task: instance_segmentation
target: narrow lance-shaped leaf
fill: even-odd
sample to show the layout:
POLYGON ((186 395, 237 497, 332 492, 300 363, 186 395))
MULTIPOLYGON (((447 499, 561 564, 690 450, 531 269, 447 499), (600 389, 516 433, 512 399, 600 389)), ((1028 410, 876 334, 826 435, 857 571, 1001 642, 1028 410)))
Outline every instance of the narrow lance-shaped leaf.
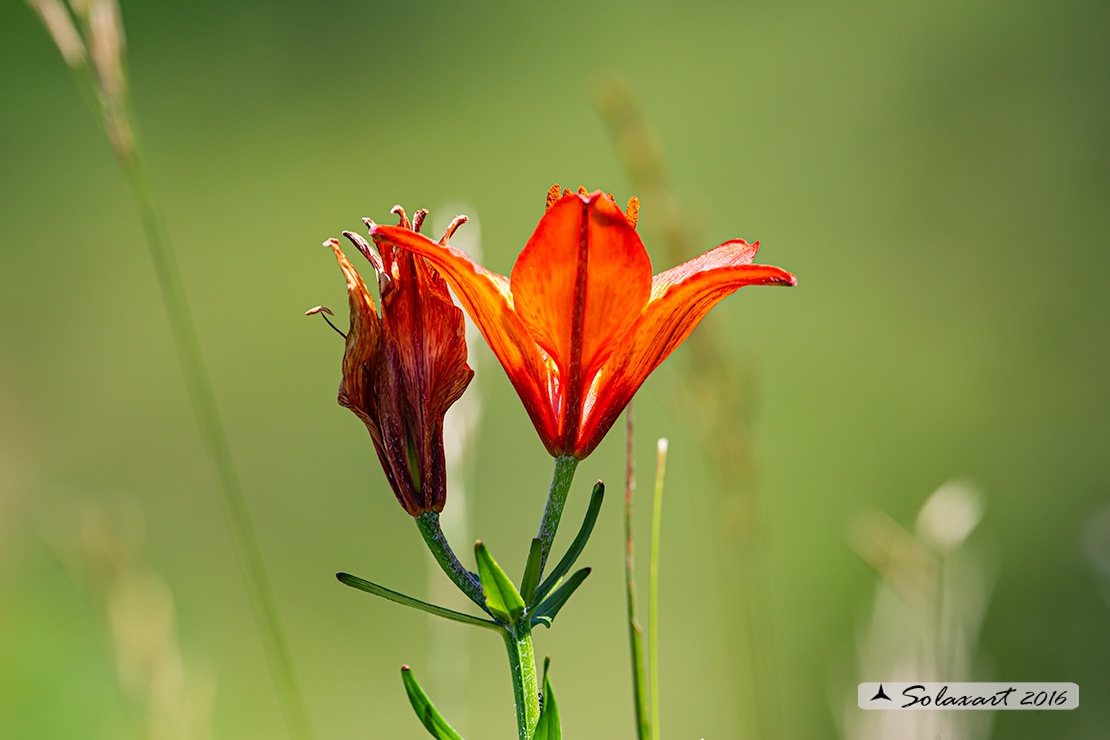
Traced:
POLYGON ((532 740, 561 740, 561 726, 557 702, 549 676, 550 657, 546 657, 544 663, 544 681, 542 699, 542 707, 532 740))
POLYGON ((532 541, 528 558, 522 580, 520 593, 525 604, 532 604, 535 596, 541 574, 542 552, 542 540, 535 537, 532 541))
POLYGON ((339 573, 335 575, 339 581, 353 588, 376 595, 394 602, 430 613, 440 617, 459 622, 489 629, 500 630, 499 625, 492 621, 476 617, 425 602, 389 589, 361 578, 345 573, 339 573))
POLYGON ((593 488, 589 505, 580 529, 566 553, 544 581, 533 598, 528 603, 532 605, 545 598, 550 591, 557 586, 559 582, 574 564, 583 550, 591 535, 597 520, 603 500, 605 487, 603 481, 598 481, 593 488))
POLYGON ((438 740, 464 740, 461 736, 450 726, 430 701, 408 666, 402 666, 402 679, 412 707, 430 735, 438 740))
POLYGON ((494 560, 484 544, 479 541, 474 545, 480 581, 482 585, 487 606, 493 615, 510 624, 518 621, 525 611, 525 605, 521 596, 502 568, 494 560))
POLYGON ((537 607, 531 619, 533 625, 541 624, 549 628, 556 615, 573 593, 591 572, 591 568, 583 568, 575 573, 561 586, 537 607))

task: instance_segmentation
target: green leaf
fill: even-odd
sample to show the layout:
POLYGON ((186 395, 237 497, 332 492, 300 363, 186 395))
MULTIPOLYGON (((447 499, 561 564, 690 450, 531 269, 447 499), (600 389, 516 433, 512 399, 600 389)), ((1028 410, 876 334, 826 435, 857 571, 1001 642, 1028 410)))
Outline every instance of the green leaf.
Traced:
POLYGON ((464 740, 461 736, 450 726, 430 701, 407 665, 402 667, 402 679, 412 707, 430 735, 438 740, 464 740))
POLYGON ((509 624, 517 622, 524 613, 525 609, 524 601, 504 571, 494 560, 484 544, 479 540, 474 547, 478 565, 479 579, 482 585, 487 607, 494 616, 509 624))
POLYGON ((603 482, 598 481, 593 488, 589 505, 580 529, 566 553, 544 581, 529 604, 533 605, 543 599, 559 582, 574 564, 584 548, 593 530, 598 517, 603 500, 605 487, 603 482))
POLYGON ((549 628, 554 618, 565 603, 591 572, 591 568, 583 568, 575 573, 561 586, 537 607, 531 619, 531 625, 541 624, 549 628))
POLYGON ((415 608, 454 621, 495 630, 501 630, 500 626, 495 622, 424 602, 347 573, 339 573, 335 575, 339 581, 353 588, 382 597, 400 604, 415 608))
POLYGON ((544 684, 542 698, 542 707, 532 740, 561 740, 561 727, 557 702, 548 673, 550 657, 546 657, 544 663, 544 684))
POLYGON ((542 540, 538 538, 533 538, 524 574, 522 580, 520 592, 525 604, 531 604, 535 596, 541 573, 540 569, 542 558, 542 540))

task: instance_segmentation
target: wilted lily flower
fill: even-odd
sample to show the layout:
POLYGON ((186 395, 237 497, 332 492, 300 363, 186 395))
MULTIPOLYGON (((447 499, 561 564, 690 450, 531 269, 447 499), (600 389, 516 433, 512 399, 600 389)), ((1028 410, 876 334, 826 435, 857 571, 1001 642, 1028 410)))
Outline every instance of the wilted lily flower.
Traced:
POLYGON ((643 382, 685 339, 715 304, 745 285, 796 285, 796 277, 776 267, 751 264, 759 245, 731 240, 692 260, 653 277, 650 259, 635 229, 638 201, 630 199, 627 215, 618 208, 610 194, 562 191, 556 185, 549 191, 547 209, 507 278, 487 270, 444 241, 436 243, 408 228, 371 225, 370 234, 379 245, 395 245, 424 257, 445 276, 508 374, 548 451, 554 456, 587 457, 599 443, 643 382))
MULTIPOLYGON (((446 475, 443 442, 443 419, 448 408, 459 399, 474 375, 467 363, 463 313, 452 301, 445 281, 423 258, 405 249, 382 244, 380 256, 361 236, 343 232, 373 265, 378 276, 382 311, 380 319, 370 291, 335 239, 328 240, 347 282, 350 308, 350 329, 346 338, 338 403, 354 412, 366 424, 392 489, 408 514, 417 517, 427 511, 442 512, 446 497, 446 475)), ((392 211, 401 217, 397 229, 417 233, 427 212, 422 210, 414 216, 415 229, 399 206, 392 211)))

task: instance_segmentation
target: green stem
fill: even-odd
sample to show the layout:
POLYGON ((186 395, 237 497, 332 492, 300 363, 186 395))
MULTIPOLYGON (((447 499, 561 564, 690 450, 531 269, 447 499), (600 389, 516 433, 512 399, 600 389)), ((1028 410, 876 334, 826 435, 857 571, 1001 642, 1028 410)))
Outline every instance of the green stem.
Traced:
POLYGON ((257 538, 205 364, 194 322, 188 306, 183 282, 164 222, 136 150, 128 157, 119 158, 140 211, 149 249, 188 391, 204 444, 218 482, 218 488, 246 589, 279 695, 290 735, 307 739, 313 737, 304 700, 297 680, 257 538))
POLYGON ((634 564, 634 543, 632 527, 632 496, 635 486, 633 447, 633 426, 632 403, 626 409, 626 475, 624 525, 626 549, 625 565, 626 577, 627 613, 628 617, 637 736, 639 740, 651 740, 652 734, 648 708, 645 697, 645 685, 642 652, 642 628, 636 617, 636 602, 634 564))
POLYGON ((541 541, 541 557, 540 574, 542 575, 562 514, 566 499, 573 480, 574 473, 579 461, 571 456, 560 456, 555 458, 553 476, 547 501, 537 536, 541 541))
POLYGON ((536 666, 529 619, 525 618, 505 629, 504 635, 512 676, 517 719, 519 740, 530 740, 534 732, 540 711, 536 666))
POLYGON ((657 460, 653 507, 649 577, 649 644, 648 649, 649 661, 651 726, 659 734, 660 718, 658 652, 658 606, 659 590, 658 586, 663 489, 668 443, 664 437, 657 442, 657 460))
POLYGON ((476 575, 464 567, 455 555, 446 538, 439 523, 439 514, 433 511, 427 511, 415 518, 416 524, 433 556, 444 572, 461 591, 484 611, 489 613, 480 583, 476 575))
MULTIPOLYGON (((184 285, 164 220, 144 170, 138 146, 138 133, 125 85, 114 96, 100 85, 87 56, 66 59, 80 94, 105 133, 138 206, 147 243, 187 389, 209 460, 213 467, 236 556, 290 734, 307 740, 312 737, 306 706, 299 687, 256 536, 204 361, 195 325, 188 306, 184 285)), ((85 15, 77 13, 83 48, 96 41, 85 15)), ((125 61, 121 52, 115 61, 121 81, 126 79, 125 61)))

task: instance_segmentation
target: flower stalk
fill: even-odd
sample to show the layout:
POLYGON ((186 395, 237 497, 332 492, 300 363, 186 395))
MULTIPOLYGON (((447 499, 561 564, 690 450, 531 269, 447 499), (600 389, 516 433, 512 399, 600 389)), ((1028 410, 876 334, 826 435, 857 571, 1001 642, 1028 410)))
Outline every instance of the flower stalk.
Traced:
POLYGON ((577 458, 567 455, 555 457, 552 481, 550 486, 549 493, 537 535, 541 542, 541 557, 540 574, 542 574, 561 519, 566 499, 570 489, 578 462, 577 458))
POLYGON ((531 634, 531 626, 527 616, 515 624, 505 629, 504 636, 512 676, 519 740, 531 740, 539 717, 540 709, 534 649, 531 634))
POLYGON ((415 518, 417 526, 429 550, 443 571, 459 590, 481 608, 488 613, 481 585, 476 576, 462 565, 450 546, 440 526, 439 514, 433 511, 428 511, 415 518))

